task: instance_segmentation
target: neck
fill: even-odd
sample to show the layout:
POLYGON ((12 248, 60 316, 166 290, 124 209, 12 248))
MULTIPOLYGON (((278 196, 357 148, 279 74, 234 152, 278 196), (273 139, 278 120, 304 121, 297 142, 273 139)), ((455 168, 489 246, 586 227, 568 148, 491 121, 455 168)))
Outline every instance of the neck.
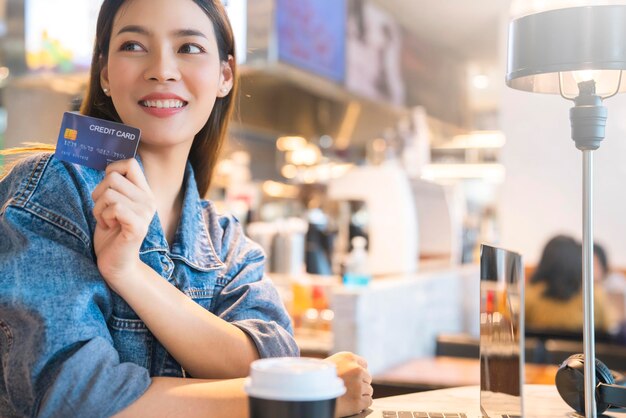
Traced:
POLYGON ((171 246, 175 233, 179 223, 183 200, 183 184, 188 153, 178 150, 171 149, 166 152, 155 152, 148 148, 141 148, 140 154, 146 178, 154 196, 160 221, 167 240, 171 246))

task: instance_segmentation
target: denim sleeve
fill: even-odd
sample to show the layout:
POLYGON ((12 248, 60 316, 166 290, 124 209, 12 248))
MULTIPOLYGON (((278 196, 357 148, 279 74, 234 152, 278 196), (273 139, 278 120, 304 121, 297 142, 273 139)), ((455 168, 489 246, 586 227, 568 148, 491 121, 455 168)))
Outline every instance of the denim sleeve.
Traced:
POLYGON ((245 237, 238 222, 231 218, 228 222, 223 236, 225 253, 224 262, 226 269, 224 273, 218 280, 218 291, 213 303, 212 312, 246 332, 254 342, 261 358, 299 355, 299 349, 293 337, 291 321, 271 280, 264 275, 265 257, 260 247, 245 237))
MULTIPOLYGON (((0 200, 4 206, 0 210, 0 359, 0 405, 8 416, 67 417, 104 417, 113 415, 132 403, 145 392, 151 381, 147 370, 134 364, 120 363, 105 321, 111 314, 110 293, 100 276, 87 245, 79 238, 80 234, 71 234, 79 221, 63 217, 27 198, 5 204, 12 197, 6 192, 10 182, 0 183, 0 200)), ((46 192, 47 186, 39 183, 40 192, 46 192)), ((72 199, 71 191, 67 192, 62 199, 72 199)))

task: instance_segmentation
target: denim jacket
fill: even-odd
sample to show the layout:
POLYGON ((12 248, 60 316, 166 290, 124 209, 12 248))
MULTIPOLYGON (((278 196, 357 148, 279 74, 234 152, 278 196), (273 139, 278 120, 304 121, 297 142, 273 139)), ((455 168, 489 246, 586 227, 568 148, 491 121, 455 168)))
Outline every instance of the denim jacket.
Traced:
MULTIPOLYGON (((91 192, 104 176, 103 172, 59 161, 50 154, 38 154, 21 161, 0 184, 0 377, 0 416, 79 417, 103 417, 115 414, 139 398, 150 384, 152 376, 183 376, 183 370, 125 301, 109 289, 98 270, 92 241, 95 225, 91 192)), ((204 308, 246 332, 255 343, 261 357, 298 355, 289 318, 270 280, 263 277, 264 256, 260 248, 245 237, 236 218, 218 215, 211 203, 200 199, 192 169, 188 163, 185 177, 183 210, 175 239, 170 247, 166 241, 156 214, 140 249, 141 260, 204 308)))

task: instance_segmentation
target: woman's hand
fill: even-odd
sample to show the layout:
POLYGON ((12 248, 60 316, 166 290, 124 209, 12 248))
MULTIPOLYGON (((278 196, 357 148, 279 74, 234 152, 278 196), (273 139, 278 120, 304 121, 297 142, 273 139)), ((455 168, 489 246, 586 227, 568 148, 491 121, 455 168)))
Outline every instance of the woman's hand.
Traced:
POLYGON ((357 414, 370 406, 372 402, 373 389, 371 385, 372 379, 367 369, 367 363, 365 359, 350 352, 339 352, 325 359, 332 362, 336 365, 338 376, 343 379, 345 385, 347 390, 345 394, 337 400, 336 417, 343 417, 357 414))
POLYGON ((94 247, 97 258, 98 269, 109 285, 115 290, 122 280, 132 277, 140 265, 139 250, 156 211, 155 199, 138 162, 134 159, 128 159, 114 162, 107 166, 105 176, 101 183, 93 190, 92 197, 95 203, 93 213, 97 221, 94 237, 94 247))

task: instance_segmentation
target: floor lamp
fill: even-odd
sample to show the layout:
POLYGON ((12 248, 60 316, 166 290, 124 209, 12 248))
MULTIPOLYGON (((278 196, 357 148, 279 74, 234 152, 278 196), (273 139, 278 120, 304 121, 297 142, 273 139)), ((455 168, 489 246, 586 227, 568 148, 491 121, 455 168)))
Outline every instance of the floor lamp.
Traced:
MULTIPOLYGON (((607 111, 602 100, 626 90, 626 79, 622 81, 622 70, 626 70, 626 5, 616 1, 574 1, 575 7, 563 7, 564 1, 543 1, 521 0, 517 7, 526 7, 521 16, 513 19, 509 26, 509 34, 506 83, 511 88, 532 92, 560 94, 563 98, 573 101, 574 107, 570 109, 571 132, 575 145, 583 153, 583 293, 584 321, 583 332, 585 363, 584 376, 584 407, 586 417, 596 417, 595 376, 593 269, 593 204, 592 199, 593 151, 598 148, 605 135, 607 111)), ((514 1, 511 12, 516 13, 514 1)))

